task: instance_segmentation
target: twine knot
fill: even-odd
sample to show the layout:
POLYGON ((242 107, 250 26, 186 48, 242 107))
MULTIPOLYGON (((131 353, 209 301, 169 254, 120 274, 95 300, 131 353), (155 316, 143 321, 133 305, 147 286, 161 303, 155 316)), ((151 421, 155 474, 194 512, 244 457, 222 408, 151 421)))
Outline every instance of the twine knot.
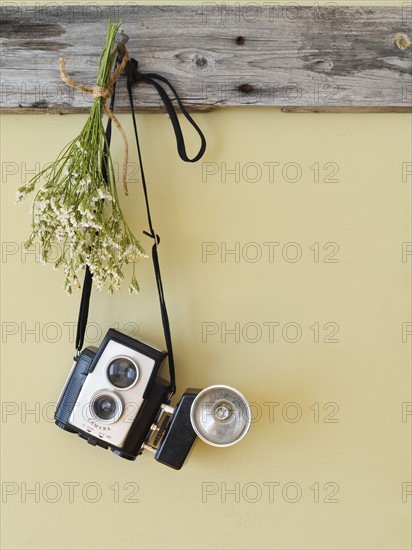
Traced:
POLYGON ((101 97, 105 100, 107 100, 113 93, 113 86, 103 87, 96 85, 92 87, 92 94, 94 98, 101 97))

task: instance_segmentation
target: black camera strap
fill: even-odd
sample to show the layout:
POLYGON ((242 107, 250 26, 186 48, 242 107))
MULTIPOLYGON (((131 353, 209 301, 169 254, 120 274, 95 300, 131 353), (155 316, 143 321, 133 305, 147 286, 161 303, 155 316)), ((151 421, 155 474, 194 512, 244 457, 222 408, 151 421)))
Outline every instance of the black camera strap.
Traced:
POLYGON ((169 321, 162 282, 158 252, 158 247, 161 239, 154 229, 150 209, 148 193, 143 164, 137 126, 133 97, 133 85, 142 82, 153 86, 158 92, 172 123, 176 139, 178 153, 181 159, 186 162, 195 162, 203 156, 206 148, 206 140, 201 130, 186 110, 172 84, 165 78, 155 73, 141 73, 138 69, 138 62, 132 58, 128 62, 125 69, 127 80, 127 86, 139 163, 148 221, 149 232, 144 231, 145 234, 153 239, 154 243, 152 247, 152 257, 159 298, 162 321, 168 355, 170 378, 170 391, 172 395, 176 392, 173 348, 169 321), (201 140, 201 146, 196 156, 190 159, 187 155, 183 135, 174 106, 166 91, 158 81, 166 84, 176 100, 182 113, 197 132, 201 140))
MULTIPOLYGON (((155 73, 141 73, 138 69, 138 62, 132 58, 128 62, 125 68, 128 95, 131 109, 134 132, 137 150, 148 221, 149 231, 144 231, 144 234, 152 238, 154 242, 152 249, 152 258, 159 298, 162 322, 168 358, 170 377, 170 393, 174 394, 176 390, 174 361, 173 348, 170 327, 161 275, 158 251, 158 247, 161 239, 154 229, 150 209, 148 193, 142 159, 140 144, 138 135, 133 96, 133 85, 142 82, 153 86, 159 94, 169 116, 175 133, 178 153, 181 159, 186 162, 197 162, 203 155, 206 148, 206 140, 201 130, 186 110, 172 84, 164 77, 155 73), (199 135, 201 142, 199 151, 193 158, 189 158, 187 154, 183 135, 174 106, 165 89, 158 81, 166 85, 172 93, 182 113, 199 135)), ((86 269, 77 328, 76 345, 77 354, 79 354, 83 345, 84 338, 87 322, 92 282, 92 275, 87 265, 86 269)), ((106 132, 105 152, 110 145, 111 137, 111 119, 109 119, 106 132)), ((113 110, 115 94, 115 89, 111 98, 110 108, 113 110)), ((107 182, 107 172, 103 164, 103 173, 107 182)))

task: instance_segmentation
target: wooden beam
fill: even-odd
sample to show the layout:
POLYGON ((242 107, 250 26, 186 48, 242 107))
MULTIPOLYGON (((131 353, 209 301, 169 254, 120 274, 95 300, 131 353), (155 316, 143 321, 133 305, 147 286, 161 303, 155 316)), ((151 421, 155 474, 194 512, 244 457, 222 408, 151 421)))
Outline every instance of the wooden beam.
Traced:
MULTIPOLYGON (((411 13, 403 7, 382 7, 300 6, 280 6, 254 3, 230 5, 207 2, 200 6, 128 6, 64 5, 51 7, 5 6, 0 9, 2 35, 1 76, 1 111, 7 113, 47 112, 66 113, 84 112, 90 107, 91 99, 60 81, 57 60, 63 55, 68 73, 75 81, 87 85, 94 84, 99 54, 104 42, 108 19, 123 19, 123 29, 131 37, 128 46, 132 56, 136 58, 142 71, 158 72, 170 79, 189 108, 202 111, 223 106, 275 106, 287 112, 412 112, 412 52, 410 27, 411 13)), ((135 90, 137 109, 147 111, 161 110, 159 98, 151 87, 140 85, 135 90)), ((116 111, 128 110, 125 86, 119 85, 116 111)))

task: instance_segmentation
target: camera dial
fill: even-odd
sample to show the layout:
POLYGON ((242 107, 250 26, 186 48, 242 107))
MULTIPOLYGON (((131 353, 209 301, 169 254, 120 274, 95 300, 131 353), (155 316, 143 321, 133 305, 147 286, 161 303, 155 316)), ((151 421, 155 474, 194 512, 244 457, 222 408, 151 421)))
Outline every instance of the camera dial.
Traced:
POLYGON ((118 389, 122 390, 131 388, 137 381, 139 377, 139 369, 135 361, 128 357, 120 356, 111 359, 106 368, 106 375, 110 383, 118 389))
POLYGON ((104 390, 95 394, 90 405, 90 411, 93 417, 100 422, 110 424, 116 422, 120 417, 123 411, 123 404, 120 398, 114 393, 108 390, 104 390))

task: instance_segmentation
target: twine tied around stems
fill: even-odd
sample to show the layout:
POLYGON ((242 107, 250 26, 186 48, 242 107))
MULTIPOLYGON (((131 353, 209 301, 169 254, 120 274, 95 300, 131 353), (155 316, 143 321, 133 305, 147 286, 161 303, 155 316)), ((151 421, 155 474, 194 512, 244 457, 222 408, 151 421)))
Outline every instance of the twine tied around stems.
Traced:
POLYGON ((103 107, 110 119, 114 122, 120 133, 124 142, 123 178, 123 186, 125 194, 128 195, 127 177, 128 159, 128 144, 126 135, 119 121, 107 104, 107 99, 111 97, 114 90, 113 85, 125 67, 129 59, 128 49, 124 45, 124 54, 122 60, 110 78, 106 87, 95 85, 92 87, 88 87, 78 84, 67 76, 65 68, 65 62, 64 58, 59 58, 60 79, 70 86, 93 96, 93 98, 102 98, 103 107))

